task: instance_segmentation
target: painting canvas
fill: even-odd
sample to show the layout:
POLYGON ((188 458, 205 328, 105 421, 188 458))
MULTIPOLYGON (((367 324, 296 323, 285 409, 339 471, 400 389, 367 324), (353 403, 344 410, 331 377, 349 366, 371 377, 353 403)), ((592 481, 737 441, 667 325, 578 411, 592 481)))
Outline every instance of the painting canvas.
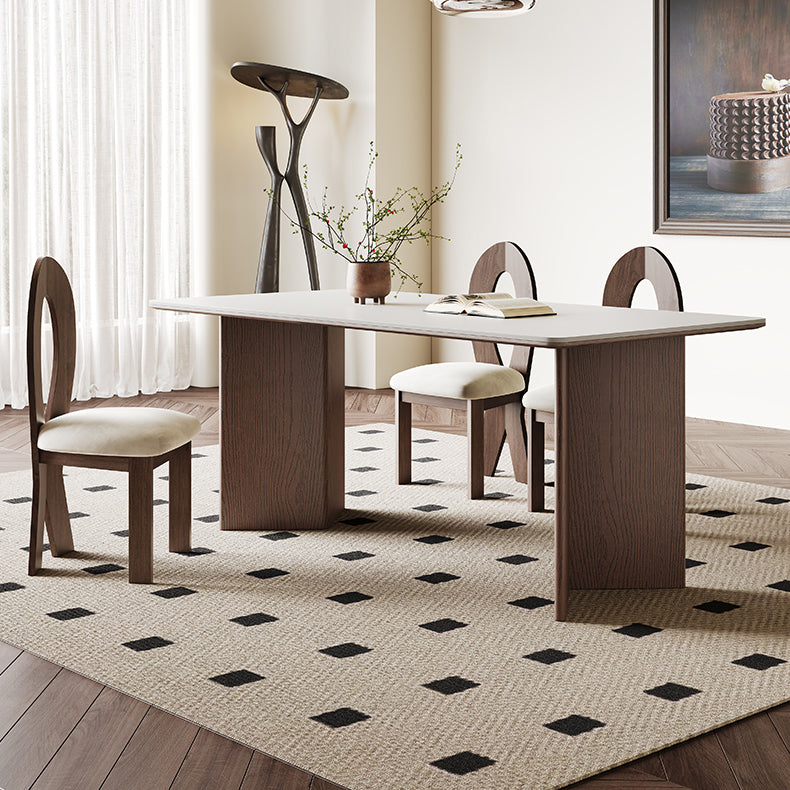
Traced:
POLYGON ((656 0, 657 68, 656 105, 656 232, 661 233, 703 233, 737 235, 790 235, 790 87, 776 91, 762 89, 766 73, 775 77, 775 88, 790 77, 790 2, 777 0, 656 0))

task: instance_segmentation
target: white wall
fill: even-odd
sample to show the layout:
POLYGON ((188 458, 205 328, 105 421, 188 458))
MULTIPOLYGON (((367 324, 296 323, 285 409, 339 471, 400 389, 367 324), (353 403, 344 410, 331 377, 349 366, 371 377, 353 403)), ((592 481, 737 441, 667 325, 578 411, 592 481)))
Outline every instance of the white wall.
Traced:
MULTIPOLYGON (((477 255, 494 241, 509 239, 522 245, 534 266, 540 296, 555 301, 599 303, 607 272, 619 255, 635 245, 654 245, 666 253, 677 269, 687 310, 766 316, 769 324, 764 329, 689 339, 687 343, 687 411, 690 416, 790 428, 787 357, 790 346, 790 239, 669 236, 653 234, 653 3, 649 0, 610 0, 605 5, 582 0, 540 0, 531 12, 507 19, 478 20, 433 14, 433 135, 435 180, 448 170, 457 141, 463 145, 464 161, 452 194, 435 215, 435 231, 452 239, 433 250, 433 289, 439 293, 464 289, 477 255)), ((469 358, 472 350, 453 341, 434 341, 434 360, 469 358)), ((551 351, 536 353, 535 383, 551 377, 553 366, 551 351)))
MULTIPOLYGON (((430 190, 431 154, 431 6, 423 0, 367 0, 369 7, 375 7, 375 58, 370 67, 375 77, 375 129, 371 137, 378 155, 375 168, 375 188, 378 199, 387 199, 399 187, 417 186, 425 194, 430 190)), ((430 362, 431 349, 429 338, 379 333, 346 331, 346 385, 370 388, 388 387, 390 376, 402 369, 430 362)), ((402 246, 399 257, 405 269, 419 278, 424 292, 431 292, 431 254, 429 248, 421 244, 402 246)), ((362 189, 359 181, 349 187, 348 194, 356 194, 362 189)), ((404 290, 417 290, 411 281, 404 286, 404 290)), ((393 277, 393 289, 399 288, 400 281, 393 277)), ((398 298, 394 294, 386 298, 390 301, 398 298)))
MULTIPOLYGON (((307 164, 312 197, 319 200, 325 184, 332 202, 349 206, 364 184, 371 140, 381 155, 374 185, 388 193, 397 174, 425 188, 430 176, 430 7, 422 0, 196 0, 194 17, 196 46, 192 95, 196 108, 194 184, 196 211, 194 254, 196 294, 242 293, 253 289, 268 198, 269 176, 254 139, 256 125, 276 125, 280 170, 286 165, 289 139, 279 106, 273 96, 238 83, 229 75, 232 63, 242 60, 267 63, 325 75, 349 88, 349 99, 320 101, 303 139, 299 163, 307 164), (407 93, 411 94, 410 112, 403 112, 407 93)), ((428 361, 430 348, 414 338, 393 347, 392 338, 378 339, 369 333, 347 333, 347 369, 350 384, 385 387, 395 360, 401 359, 400 368, 428 361)), ((307 290, 309 285, 302 241, 283 217, 280 256, 280 290, 307 290)), ((216 319, 198 319, 194 384, 211 387, 217 380, 218 341, 216 319)), ((319 247, 316 251, 322 288, 343 288, 345 283, 345 261, 319 247)), ((409 262, 430 283, 430 254, 416 249, 409 262)), ((293 116, 299 120, 310 105, 309 99, 288 99, 293 116)), ((288 189, 283 186, 283 206, 293 216, 288 189)))
MULTIPOLYGON (((332 184, 342 201, 364 179, 368 141, 374 139, 375 121, 375 6, 365 0, 288 0, 196 0, 194 11, 195 36, 197 41, 192 97, 196 105, 194 187, 196 211, 194 250, 194 293, 211 294, 250 292, 254 287, 268 198, 269 176, 254 139, 256 125, 275 125, 280 169, 286 166, 289 138, 277 101, 266 92, 249 88, 230 77, 230 65, 241 60, 261 62, 322 74, 345 84, 351 94, 349 100, 322 100, 311 120, 302 144, 300 162, 308 164, 312 184, 332 184)), ((293 235, 288 222, 283 218, 280 255, 280 290, 305 290, 309 288, 306 264, 300 236, 293 235)), ((218 379, 218 336, 216 319, 198 319, 194 385, 214 386, 218 379)), ((343 287, 345 271, 341 261, 318 251, 321 287, 343 287)), ((309 107, 309 99, 288 99, 293 116, 298 120, 309 107)), ((290 196, 284 187, 284 206, 290 208, 290 196)))

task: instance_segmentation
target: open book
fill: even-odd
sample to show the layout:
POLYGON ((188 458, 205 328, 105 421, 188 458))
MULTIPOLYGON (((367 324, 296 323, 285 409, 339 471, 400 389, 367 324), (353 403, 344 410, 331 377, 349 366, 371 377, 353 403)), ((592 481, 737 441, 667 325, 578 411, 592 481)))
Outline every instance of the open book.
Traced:
POLYGON ((434 302, 425 307, 425 311, 430 312, 470 315, 503 318, 549 315, 556 315, 555 311, 548 305, 527 297, 515 298, 511 294, 499 293, 482 293, 480 294, 456 294, 443 296, 434 302))

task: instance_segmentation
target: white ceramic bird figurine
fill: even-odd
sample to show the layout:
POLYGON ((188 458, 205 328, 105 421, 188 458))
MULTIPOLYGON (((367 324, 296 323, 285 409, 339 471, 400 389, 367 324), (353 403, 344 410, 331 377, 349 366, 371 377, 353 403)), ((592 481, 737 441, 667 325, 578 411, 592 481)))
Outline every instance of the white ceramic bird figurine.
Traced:
POLYGON ((763 90, 774 92, 778 92, 790 85, 790 79, 781 80, 776 78, 770 73, 766 73, 761 84, 763 90))

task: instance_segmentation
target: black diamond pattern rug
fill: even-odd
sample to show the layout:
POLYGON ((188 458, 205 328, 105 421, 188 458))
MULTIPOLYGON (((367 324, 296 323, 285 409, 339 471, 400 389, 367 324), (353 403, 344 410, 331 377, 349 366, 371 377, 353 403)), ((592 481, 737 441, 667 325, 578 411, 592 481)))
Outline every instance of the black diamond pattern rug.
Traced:
MULTIPOLYGON (((508 463, 485 487, 494 497, 470 503, 465 494, 466 454, 463 437, 414 431, 416 457, 423 443, 430 449, 430 485, 395 486, 393 427, 374 426, 346 431, 346 512, 332 528, 321 531, 220 532, 217 448, 205 448, 193 461, 193 552, 178 555, 167 552, 167 506, 155 508, 155 585, 128 585, 125 475, 71 468, 66 481, 77 552, 69 557, 44 556, 45 570, 35 578, 26 576, 30 475, 19 473, 0 476, 0 638, 354 790, 555 789, 790 698, 790 499, 779 489, 690 476, 687 486, 687 587, 681 590, 573 592, 568 623, 554 622, 553 516, 526 513, 526 488, 513 480, 508 463)), ((167 481, 156 476, 155 497, 167 500, 167 481)), ((545 499, 551 508, 555 489, 548 486, 545 499)))

